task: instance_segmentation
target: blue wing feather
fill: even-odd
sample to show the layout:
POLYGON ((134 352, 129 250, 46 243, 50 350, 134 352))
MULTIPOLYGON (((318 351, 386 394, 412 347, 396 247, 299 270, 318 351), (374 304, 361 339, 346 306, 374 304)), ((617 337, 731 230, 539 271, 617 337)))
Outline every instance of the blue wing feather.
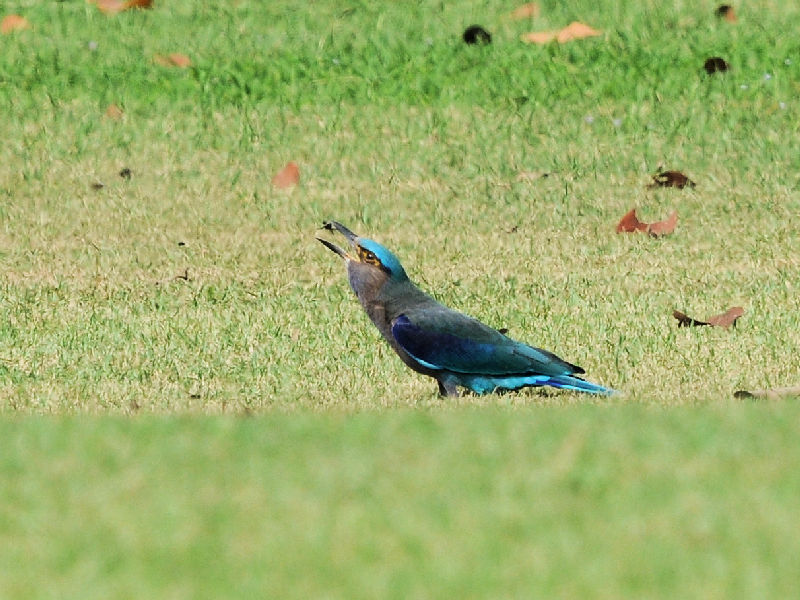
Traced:
POLYGON ((424 315, 414 315, 414 320, 404 313, 393 320, 391 332, 395 340, 412 357, 428 368, 472 375, 506 376, 541 375, 557 376, 583 373, 582 369, 563 360, 551 353, 513 340, 470 317, 446 309, 434 315, 428 309, 424 315))

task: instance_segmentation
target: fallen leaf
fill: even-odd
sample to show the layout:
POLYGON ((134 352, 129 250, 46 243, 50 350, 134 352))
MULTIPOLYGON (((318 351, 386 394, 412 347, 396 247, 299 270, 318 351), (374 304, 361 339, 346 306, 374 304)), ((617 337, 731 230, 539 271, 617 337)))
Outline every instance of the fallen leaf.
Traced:
POLYGON ((115 120, 120 120, 124 115, 124 113, 120 107, 112 103, 107 108, 105 112, 105 117, 115 120))
POLYGON ((560 44, 569 41, 582 39, 601 35, 602 32, 582 23, 575 21, 563 29, 558 33, 557 40, 560 44))
POLYGON ((718 7, 715 11, 715 15, 719 18, 722 18, 731 23, 737 22, 737 17, 733 8, 731 5, 723 4, 718 7))
POLYGON ((648 234, 654 237, 659 237, 664 235, 668 235, 674 232, 677 224, 677 211, 673 211, 669 217, 663 221, 655 222, 649 225, 646 230, 648 234))
POLYGON ((125 167, 119 171, 119 176, 123 178, 123 179, 130 180, 132 176, 132 172, 130 168, 125 167))
POLYGON ((701 321, 693 319, 684 313, 675 309, 673 312, 673 317, 678 320, 678 326, 680 327, 699 326, 703 326, 710 324, 707 322, 701 321))
POLYGON ((135 8, 140 9, 147 9, 152 8, 153 0, 96 0, 95 3, 100 11, 108 15, 114 15, 126 10, 135 8))
POLYGON ((171 62, 176 66, 182 68, 187 68, 191 66, 192 62, 190 58, 184 54, 178 53, 171 53, 168 57, 171 62))
POLYGON ((511 14, 511 18, 516 19, 537 18, 540 13, 540 5, 536 2, 530 2, 517 7, 511 14))
POLYGON ((733 307, 724 313, 710 317, 705 321, 698 320, 687 316, 685 313, 675 310, 673 313, 673 317, 678 320, 678 327, 701 326, 715 326, 724 328, 728 328, 732 325, 735 326, 736 322, 744 313, 743 307, 733 307))
POLYGON ((153 57, 153 61, 162 66, 171 67, 187 68, 192 65, 191 59, 184 54, 178 53, 172 53, 166 56, 159 54, 155 54, 153 57))
POLYGON ((286 164, 272 179, 272 184, 276 187, 282 189, 289 188, 299 184, 300 178, 299 166, 293 161, 286 164))
POLYGON ((636 214, 636 209, 634 208, 624 215, 617 225, 616 230, 617 233, 627 233, 639 231, 647 233, 654 237, 658 237, 673 233, 677 224, 677 211, 675 211, 665 220, 650 224, 640 221, 636 214))
POLYGON ((733 307, 724 313, 707 318, 710 325, 726 328, 730 326, 735 326, 736 322, 744 313, 744 309, 741 307, 733 307))
POLYGON ((696 184, 680 171, 662 171, 652 176, 654 182, 650 187, 675 187, 681 189, 687 186, 694 188, 696 184))
POLYGON ((491 34, 480 25, 472 25, 465 30, 462 37, 465 43, 472 45, 473 44, 487 44, 491 43, 491 34))
POLYGON ((531 32, 522 34, 521 39, 526 42, 540 44, 545 44, 555 40, 561 43, 601 35, 602 32, 582 23, 575 21, 560 30, 556 30, 537 32, 531 32))
POLYGON ((739 390, 734 393, 734 397, 739 398, 755 398, 778 399, 786 397, 800 396, 800 386, 794 386, 790 387, 784 387, 769 389, 748 391, 746 390, 739 390))
POLYGON ((616 230, 617 233, 641 231, 646 232, 648 227, 646 223, 639 221, 636 215, 636 209, 634 208, 624 215, 617 225, 616 230))
POLYGON ((15 31, 22 30, 30 28, 30 23, 26 18, 12 13, 11 15, 6 15, 0 22, 0 33, 5 34, 9 34, 15 31))
POLYGON ((709 75, 718 72, 724 72, 729 69, 729 65, 723 58, 719 57, 709 57, 704 63, 704 68, 709 75))

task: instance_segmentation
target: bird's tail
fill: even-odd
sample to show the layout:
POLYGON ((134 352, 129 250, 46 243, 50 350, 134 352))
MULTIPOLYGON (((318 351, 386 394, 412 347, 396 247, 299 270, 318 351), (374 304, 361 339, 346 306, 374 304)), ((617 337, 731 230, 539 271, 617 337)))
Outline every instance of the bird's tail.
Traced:
POLYGON ((550 377, 546 384, 561 389, 565 389, 601 395, 611 395, 617 393, 616 390, 598 385, 575 376, 565 375, 550 377))
POLYGON ((489 393, 499 391, 517 390, 526 387, 552 386, 556 388, 600 395, 611 395, 618 392, 612 389, 601 386, 572 375, 560 375, 556 376, 540 375, 524 375, 520 376, 494 377, 480 376, 462 377, 456 383, 470 389, 479 394, 489 393))

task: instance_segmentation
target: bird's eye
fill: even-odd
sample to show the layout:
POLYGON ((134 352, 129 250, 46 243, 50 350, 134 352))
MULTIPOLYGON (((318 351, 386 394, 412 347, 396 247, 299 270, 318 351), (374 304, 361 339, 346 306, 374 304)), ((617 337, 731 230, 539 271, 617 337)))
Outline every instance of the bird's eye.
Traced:
POLYGON ((378 262, 376 255, 371 251, 365 248, 360 248, 360 254, 363 261, 370 263, 377 264, 378 262))

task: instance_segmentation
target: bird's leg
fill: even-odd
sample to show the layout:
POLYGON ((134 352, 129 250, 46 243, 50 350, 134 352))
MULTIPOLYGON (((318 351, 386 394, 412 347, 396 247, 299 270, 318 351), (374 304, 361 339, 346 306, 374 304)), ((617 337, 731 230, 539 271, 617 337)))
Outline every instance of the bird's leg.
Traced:
POLYGON ((459 395, 456 385, 451 381, 438 380, 439 392, 441 396, 450 397, 458 397, 459 395))

